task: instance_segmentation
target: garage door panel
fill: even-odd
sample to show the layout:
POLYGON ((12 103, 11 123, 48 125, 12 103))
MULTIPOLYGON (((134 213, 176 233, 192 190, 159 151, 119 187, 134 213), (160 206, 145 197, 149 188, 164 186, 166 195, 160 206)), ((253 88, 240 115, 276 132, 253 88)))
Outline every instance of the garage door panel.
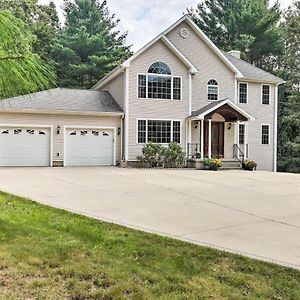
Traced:
POLYGON ((65 164, 70 166, 83 165, 113 165, 113 130, 86 129, 67 129, 65 139, 66 147, 65 160, 65 164))
POLYGON ((1 127, 0 130, 0 166, 50 166, 50 130, 45 128, 27 128, 15 127, 5 128, 1 127))

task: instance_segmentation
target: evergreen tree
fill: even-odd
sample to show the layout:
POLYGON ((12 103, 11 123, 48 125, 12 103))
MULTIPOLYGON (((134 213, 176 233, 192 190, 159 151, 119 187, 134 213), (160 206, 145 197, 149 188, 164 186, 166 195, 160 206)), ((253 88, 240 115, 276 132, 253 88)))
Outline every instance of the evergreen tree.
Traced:
POLYGON ((278 145, 278 171, 295 172, 300 173, 300 49, 300 2, 299 0, 289 7, 285 14, 284 30, 285 50, 283 57, 283 69, 282 76, 288 81, 281 89, 279 100, 279 112, 278 145))
POLYGON ((7 0, 0 2, 0 10, 8 10, 13 13, 15 17, 23 21, 28 27, 28 28, 35 37, 32 43, 32 48, 33 52, 37 54, 44 59, 48 59, 51 48, 51 44, 59 29, 59 20, 54 2, 52 0, 49 5, 42 5, 38 4, 38 0, 7 0))
POLYGON ((54 82, 54 75, 50 68, 42 62, 38 55, 32 53, 31 48, 33 37, 27 30, 24 23, 16 18, 8 11, 2 11, 0 14, 0 99, 29 93, 49 88, 54 82))
POLYGON ((64 9, 66 20, 65 25, 55 42, 52 55, 57 64, 57 70, 59 81, 61 86, 89 88, 96 83, 99 79, 103 77, 117 65, 130 55, 129 47, 125 46, 125 40, 128 33, 121 33, 116 28, 119 23, 119 19, 109 13, 106 0, 101 3, 97 0, 74 0, 76 1, 65 0, 64 5, 64 9))
POLYGON ((280 11, 278 1, 273 6, 269 7, 269 1, 265 0, 205 0, 199 4, 195 9, 189 9, 188 11, 191 17, 205 34, 220 48, 226 51, 233 50, 240 50, 243 54, 244 59, 261 67, 269 68, 270 61, 273 57, 282 52, 283 48, 281 37, 281 31, 278 25, 280 18, 280 11))

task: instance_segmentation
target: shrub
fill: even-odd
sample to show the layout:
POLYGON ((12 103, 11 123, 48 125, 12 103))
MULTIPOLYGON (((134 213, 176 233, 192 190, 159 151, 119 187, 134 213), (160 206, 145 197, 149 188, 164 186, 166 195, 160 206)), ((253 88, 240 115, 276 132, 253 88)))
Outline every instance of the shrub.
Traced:
POLYGON ((253 160, 245 160, 243 164, 243 168, 246 170, 250 170, 251 171, 256 170, 257 166, 257 163, 253 160))
POLYGON ((222 161, 219 159, 204 159, 203 161, 203 165, 209 167, 209 169, 214 170, 218 170, 221 166, 222 168, 222 161))
POLYGON ((175 142, 171 142, 168 146, 164 151, 164 166, 167 167, 172 167, 170 168, 178 167, 184 163, 185 159, 185 154, 183 151, 183 150, 179 144, 175 142))
POLYGON ((184 163, 185 159, 185 155, 179 143, 172 142, 166 147, 162 146, 161 144, 157 144, 151 143, 145 145, 142 150, 142 155, 137 157, 140 164, 144 167, 178 167, 184 163))

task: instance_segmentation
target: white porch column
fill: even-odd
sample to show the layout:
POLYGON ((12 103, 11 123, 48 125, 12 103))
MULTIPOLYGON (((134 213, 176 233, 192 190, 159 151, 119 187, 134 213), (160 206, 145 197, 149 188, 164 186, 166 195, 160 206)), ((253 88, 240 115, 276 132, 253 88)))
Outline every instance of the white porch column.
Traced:
POLYGON ((245 129, 244 136, 244 157, 245 159, 249 157, 247 157, 247 152, 248 136, 248 122, 245 122, 244 125, 244 131, 245 129))
POLYGON ((209 126, 208 129, 208 157, 211 158, 211 142, 212 138, 211 134, 212 136, 211 132, 212 134, 211 129, 211 124, 212 120, 210 118, 208 121, 209 126))
MULTIPOLYGON (((240 146, 239 141, 239 126, 240 122, 238 119, 236 124, 237 128, 237 132, 236 130, 237 136, 237 143, 236 143, 239 149, 240 146)), ((240 158, 240 152, 238 149, 237 153, 237 157, 240 158)))
POLYGON ((201 119, 201 129, 200 127, 201 133, 200 148, 201 155, 201 159, 205 158, 204 157, 204 121, 205 120, 201 119))
POLYGON ((192 137, 191 138, 192 134, 192 126, 191 125, 192 121, 190 119, 188 122, 188 143, 191 143, 191 139, 192 137))

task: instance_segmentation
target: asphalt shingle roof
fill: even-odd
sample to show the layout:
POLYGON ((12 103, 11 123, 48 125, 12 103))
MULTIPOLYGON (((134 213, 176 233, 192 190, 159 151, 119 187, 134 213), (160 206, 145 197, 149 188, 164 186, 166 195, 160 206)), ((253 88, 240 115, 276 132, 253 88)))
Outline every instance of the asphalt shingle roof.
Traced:
POLYGON ((214 101, 197 110, 193 111, 192 112, 190 116, 191 117, 197 116, 203 113, 216 106, 220 103, 225 101, 226 100, 228 99, 221 99, 223 100, 214 101))
POLYGON ((57 111, 80 112, 122 112, 122 109, 115 99, 111 96, 109 92, 105 91, 84 90, 63 88, 52 89, 12 98, 4 99, 0 101, 0 110, 19 109, 25 110, 27 109, 57 111))
POLYGON ((239 59, 235 57, 224 51, 222 51, 222 52, 229 61, 242 73, 246 80, 247 79, 256 80, 273 82, 278 83, 282 83, 285 81, 284 80, 276 76, 257 67, 241 59, 239 59))

